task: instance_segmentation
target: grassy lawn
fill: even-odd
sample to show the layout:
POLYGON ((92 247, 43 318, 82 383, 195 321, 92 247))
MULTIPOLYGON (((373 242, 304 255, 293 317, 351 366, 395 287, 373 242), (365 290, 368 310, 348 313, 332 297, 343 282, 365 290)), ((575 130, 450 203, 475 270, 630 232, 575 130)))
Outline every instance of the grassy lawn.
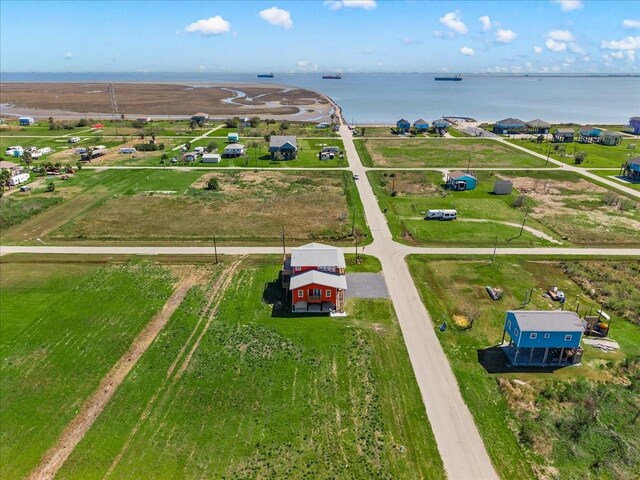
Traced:
POLYGON ((557 144, 546 142, 540 144, 529 140, 520 140, 508 139, 509 142, 515 144, 544 155, 550 152, 550 157, 571 165, 575 165, 574 156, 577 152, 585 152, 587 155, 583 162, 578 166, 585 168, 619 168, 631 157, 636 157, 640 155, 634 150, 628 148, 629 144, 634 144, 640 147, 640 142, 634 139, 625 138, 620 145, 614 146, 595 144, 584 144, 576 142, 567 144, 557 144), (556 144, 560 150, 554 150, 556 144), (563 154, 562 150, 563 146, 565 150, 563 154))
POLYGON ((437 479, 445 476, 391 304, 387 300, 349 301, 347 318, 333 319, 323 316, 296 317, 274 311, 269 299, 264 301, 265 290, 278 276, 276 257, 244 260, 223 298, 218 313, 209 327, 197 322, 207 290, 183 303, 163 332, 142 358, 59 473, 59 479, 102 477, 110 470, 111 478, 135 478, 152 474, 154 478, 388 478, 437 479), (189 351, 200 333, 203 337, 182 374, 169 368, 173 361, 180 356, 182 347, 189 351))
POLYGON ((366 148, 367 154, 361 157, 363 164, 370 167, 429 167, 466 168, 470 161, 471 171, 475 167, 535 167, 544 165, 545 161, 489 139, 446 139, 442 138, 424 139, 400 138, 391 140, 377 139, 359 139, 355 141, 359 153, 366 148))
POLYGON ((566 244, 571 243, 581 245, 638 245, 637 230, 640 226, 640 211, 636 202, 585 180, 575 174, 559 171, 527 171, 491 173, 481 171, 477 173, 479 182, 475 191, 451 192, 443 188, 442 173, 436 172, 399 171, 394 172, 370 171, 368 175, 381 208, 385 212, 394 237, 408 244, 493 245, 497 236, 499 246, 530 245, 550 245, 549 240, 526 230, 518 238, 525 211, 529 212, 525 225, 566 244), (429 209, 457 209, 458 220, 451 222, 428 221, 422 220, 429 209), (497 178, 510 179, 515 187, 511 195, 492 195, 494 182, 497 178), (522 198, 522 206, 516 208, 513 203, 522 198))
POLYGON ((173 277, 167 269, 140 262, 124 265, 102 266, 89 263, 13 263, 10 256, 3 258, 0 270, 0 351, 2 362, 0 369, 0 448, 0 478, 23 478, 37 465, 41 457, 73 417, 86 398, 94 391, 100 380, 129 347, 134 337, 162 306, 172 289, 173 277))
MULTIPOLYGON (((199 171, 162 170, 108 171, 96 172, 83 170, 68 182, 56 180, 57 189, 51 194, 44 192, 44 186, 26 194, 14 194, 15 199, 59 197, 64 200, 54 207, 1 232, 3 242, 34 242, 38 238, 56 242, 80 241, 97 242, 112 241, 155 242, 159 241, 192 242, 204 241, 211 245, 215 234, 219 244, 279 244, 284 225, 287 244, 317 241, 350 245, 355 241, 351 234, 354 226, 361 245, 370 242, 370 235, 355 184, 347 172, 273 172, 229 171, 210 173, 199 171), (219 179, 219 191, 204 190, 205 183, 211 175, 219 179)), ((27 210, 28 206, 6 202, 16 211, 27 210)))
POLYGON ((287 122, 288 128, 284 129, 279 128, 283 122, 278 121, 267 124, 266 121, 262 121, 255 127, 245 127, 229 128, 225 126, 213 133, 212 136, 227 138, 228 133, 239 133, 241 138, 261 138, 267 135, 293 135, 301 137, 318 137, 335 138, 340 137, 338 133, 333 131, 329 128, 320 129, 315 127, 317 123, 287 122))
MULTIPOLYGON (((547 261, 527 261, 520 258, 500 257, 492 267, 488 261, 429 260, 425 257, 411 256, 409 266, 422 298, 436 324, 447 320, 449 327, 438 335, 460 385, 461 392, 474 417, 494 465, 502 478, 535 478, 533 470, 558 478, 631 478, 640 466, 639 439, 634 430, 633 419, 637 412, 632 399, 637 398, 640 373, 640 328, 605 306, 617 302, 616 297, 609 294, 604 307, 613 317, 611 337, 620 343, 621 351, 606 353, 586 344, 582 365, 543 372, 516 371, 504 367, 505 357, 495 360, 488 371, 478 359, 487 359, 490 348, 501 341, 505 310, 519 308, 527 289, 535 288, 528 310, 555 310, 559 306, 541 295, 551 285, 558 286, 567 296, 566 310, 579 309, 581 314, 597 309, 603 293, 618 285, 610 282, 622 274, 629 278, 637 277, 637 262, 601 262, 590 269, 610 271, 609 281, 598 284, 595 300, 588 296, 591 287, 585 284, 584 290, 567 277, 560 264, 547 261), (455 314, 475 319, 471 329, 459 329, 452 319, 455 314), (503 298, 497 302, 491 300, 484 289, 487 284, 504 290, 503 298), (593 416, 592 400, 598 402, 597 414, 593 416), (585 417, 585 408, 591 413, 585 417)), ((632 291, 632 311, 640 311, 640 286, 637 279, 627 287, 632 291)), ((563 264, 580 272, 584 271, 580 265, 594 263, 590 261, 574 261, 563 264)))
POLYGON ((625 180, 618 176, 618 172, 609 170, 590 170, 590 173, 592 173, 608 180, 610 180, 625 186, 632 189, 640 191, 640 183, 631 183, 625 180))

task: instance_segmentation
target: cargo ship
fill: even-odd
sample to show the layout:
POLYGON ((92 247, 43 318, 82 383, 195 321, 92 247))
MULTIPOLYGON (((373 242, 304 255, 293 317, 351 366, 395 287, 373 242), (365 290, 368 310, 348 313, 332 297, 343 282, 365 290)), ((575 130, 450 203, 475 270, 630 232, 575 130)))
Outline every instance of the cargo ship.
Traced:
POLYGON ((459 74, 458 74, 454 76, 449 76, 435 77, 435 80, 438 81, 461 81, 462 79, 461 75, 459 74))
POLYGON ((269 73, 267 74, 258 74, 257 77, 260 78, 274 78, 274 74, 273 73, 269 73))
POLYGON ((322 78, 325 79, 342 79, 341 74, 338 74, 334 75, 323 75, 322 78))

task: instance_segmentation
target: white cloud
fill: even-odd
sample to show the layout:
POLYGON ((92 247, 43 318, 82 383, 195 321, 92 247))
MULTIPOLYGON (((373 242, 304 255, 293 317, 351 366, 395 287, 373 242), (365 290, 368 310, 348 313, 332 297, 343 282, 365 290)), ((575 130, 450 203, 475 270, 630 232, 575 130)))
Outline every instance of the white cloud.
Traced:
POLYGON ((475 55, 475 51, 472 48, 465 46, 461 48, 460 51, 463 55, 469 56, 473 56, 475 55))
POLYGON ((616 51, 610 53, 610 57, 618 59, 622 59, 624 56, 624 51, 616 51))
POLYGON ((402 42, 407 45, 411 45, 420 44, 421 42, 420 40, 410 37, 406 37, 404 38, 403 38, 402 42))
POLYGON ((614 40, 610 41, 602 41, 601 46, 602 49, 617 50, 635 50, 640 49, 640 36, 633 37, 629 36, 619 41, 614 40))
POLYGON ((264 20, 269 24, 277 26, 281 26, 286 29, 292 28, 293 24, 291 17, 290 12, 286 10, 275 7, 270 8, 266 9, 259 12, 259 17, 264 20))
POLYGON ((554 52, 561 52, 565 51, 567 47, 566 43, 561 42, 557 42, 550 38, 548 38, 545 42, 546 47, 550 50, 554 52))
POLYGON ((547 38, 557 41, 564 42, 569 42, 574 40, 573 34, 568 30, 556 30, 547 32, 547 38))
POLYGON ((626 19, 623 22, 622 26, 625 28, 640 28, 640 20, 626 19))
POLYGON ((378 67, 382 67, 384 64, 381 62, 376 62, 376 66, 378 67))
POLYGON ((64 54, 64 58, 66 59, 70 59, 74 56, 73 55, 71 52, 67 52, 64 54))
POLYGON ((636 58, 635 57, 635 51, 633 50, 628 50, 625 52, 627 56, 627 62, 628 64, 632 64, 635 63, 636 58))
POLYGON ((492 23, 489 16, 484 15, 484 16, 479 17, 478 19, 482 24, 482 30, 486 30, 485 31, 490 29, 492 25, 492 23))
POLYGON ((437 38, 441 38, 445 35, 442 32, 438 31, 433 31, 432 34, 433 37, 437 38))
POLYGON ((358 8, 366 10, 370 10, 375 9, 377 5, 375 0, 326 0, 323 4, 332 10, 338 10, 342 8, 358 8))
POLYGON ((206 19, 202 19, 192 23, 184 29, 188 32, 198 32, 205 36, 216 35, 220 35, 226 33, 230 30, 230 23, 222 18, 221 16, 216 16, 206 19))
POLYGON ((568 12, 584 8, 582 0, 553 0, 554 2, 559 4, 562 12, 568 12))
POLYGON ((514 73, 522 73, 524 70, 525 69, 521 66, 512 66, 511 68, 511 72, 514 73))
POLYGON ((591 58, 588 56, 584 56, 582 59, 583 62, 590 62, 591 58))
POLYGON ((536 46, 533 47, 535 53, 537 54, 541 54, 543 50, 542 47, 536 46))
POLYGON ((305 60, 299 60, 297 63, 297 67, 298 71, 303 72, 317 72, 318 70, 318 65, 310 62, 311 61, 305 60))
POLYGON ((570 43, 568 46, 571 51, 578 54, 584 54, 585 52, 585 50, 577 44, 575 43, 570 43))
POLYGON ((506 44, 512 42, 517 36, 517 34, 511 30, 505 29, 499 29, 496 33, 495 38, 497 42, 506 44))
POLYGON ((439 19, 440 23, 446 26, 450 29, 458 33, 463 34, 467 34, 468 30, 465 24, 461 21, 458 10, 454 12, 449 12, 439 19))

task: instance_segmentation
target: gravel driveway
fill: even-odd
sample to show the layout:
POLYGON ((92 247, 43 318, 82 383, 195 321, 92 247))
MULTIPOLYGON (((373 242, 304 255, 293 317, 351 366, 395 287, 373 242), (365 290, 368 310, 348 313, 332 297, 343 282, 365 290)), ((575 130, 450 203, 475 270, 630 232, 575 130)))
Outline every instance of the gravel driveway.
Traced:
POLYGON ((348 288, 345 293, 345 298, 389 298, 389 294, 387 288, 384 277, 381 273, 352 273, 346 275, 348 288))

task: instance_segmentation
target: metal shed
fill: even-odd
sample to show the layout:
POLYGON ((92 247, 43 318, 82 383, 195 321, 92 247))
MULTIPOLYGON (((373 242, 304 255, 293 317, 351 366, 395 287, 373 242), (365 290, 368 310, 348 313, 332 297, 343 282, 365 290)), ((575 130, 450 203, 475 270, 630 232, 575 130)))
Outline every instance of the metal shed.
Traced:
POLYGON ((495 180, 494 186, 493 193, 497 195, 509 195, 512 193, 513 185, 512 181, 506 180, 495 180))

